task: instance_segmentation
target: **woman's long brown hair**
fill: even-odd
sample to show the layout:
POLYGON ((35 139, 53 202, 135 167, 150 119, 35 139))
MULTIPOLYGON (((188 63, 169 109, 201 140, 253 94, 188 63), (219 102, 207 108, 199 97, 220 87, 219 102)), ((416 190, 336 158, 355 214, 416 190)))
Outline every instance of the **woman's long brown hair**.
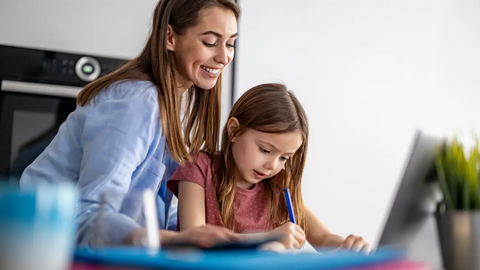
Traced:
POLYGON ((170 153, 173 159, 181 164, 190 159, 189 151, 197 151, 201 150, 211 153, 217 151, 219 139, 222 79, 220 75, 214 88, 207 91, 199 88, 194 85, 188 89, 187 102, 187 109, 184 117, 185 129, 182 137, 182 124, 180 120, 180 113, 182 101, 176 90, 175 61, 175 54, 167 49, 167 29, 169 24, 173 28, 174 32, 180 35, 184 34, 187 29, 194 26, 198 23, 201 11, 211 7, 221 7, 233 11, 238 21, 240 14, 239 8, 233 0, 160 0, 155 8, 151 33, 140 55, 127 63, 117 70, 87 85, 80 93, 77 99, 79 105, 84 106, 93 100, 95 96, 115 82, 126 80, 143 80, 150 81, 157 87, 162 131, 166 135, 170 153))
POLYGON ((307 153, 309 129, 307 115, 297 98, 281 84, 261 84, 244 93, 234 105, 228 119, 235 117, 241 125, 234 133, 229 136, 226 125, 223 131, 221 149, 221 161, 217 173, 217 197, 224 226, 235 231, 234 200, 236 189, 236 168, 231 149, 231 138, 241 134, 248 128, 267 133, 284 133, 301 131, 303 142, 293 157, 289 158, 285 166, 285 175, 282 188, 276 187, 271 179, 265 180, 268 197, 268 207, 270 211, 270 223, 274 228, 280 226, 289 217, 285 207, 280 207, 276 199, 280 190, 285 187, 290 189, 294 209, 298 225, 306 232, 306 218, 301 191, 302 177, 307 153))

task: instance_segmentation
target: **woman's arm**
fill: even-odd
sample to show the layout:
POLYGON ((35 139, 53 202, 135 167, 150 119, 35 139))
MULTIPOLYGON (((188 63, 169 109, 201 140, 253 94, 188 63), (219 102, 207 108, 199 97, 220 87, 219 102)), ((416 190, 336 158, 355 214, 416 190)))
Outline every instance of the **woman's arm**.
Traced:
MULTIPOLYGON (((240 240, 238 236, 227 228, 209 225, 206 225, 193 228, 180 232, 165 230, 160 230, 160 241, 161 245, 190 244, 206 248, 214 246, 219 243, 223 243, 231 241, 235 241, 240 240)), ((136 246, 142 245, 143 241, 147 236, 147 231, 143 228, 138 228, 133 230, 125 240, 125 244, 136 246)))
POLYGON ((195 183, 186 181, 180 181, 178 188, 178 209, 179 217, 178 219, 180 231, 186 230, 201 226, 206 224, 205 205, 205 191, 203 187, 195 183))
MULTIPOLYGON (((82 245, 91 245, 101 237, 105 243, 121 243, 133 229, 140 227, 131 217, 118 212, 129 189, 133 172, 143 161, 158 128, 158 105, 154 96, 147 93, 140 92, 127 98, 108 99, 104 101, 98 101, 93 105, 82 108, 85 112, 85 118, 81 140, 82 156, 77 187, 80 191, 79 206, 79 213, 77 217, 78 229, 77 241, 82 245), (103 228, 110 228, 99 233, 96 227, 101 223, 103 228)), ((73 130, 63 130, 63 136, 69 136, 73 130)), ((64 125, 63 129, 68 129, 64 125)))

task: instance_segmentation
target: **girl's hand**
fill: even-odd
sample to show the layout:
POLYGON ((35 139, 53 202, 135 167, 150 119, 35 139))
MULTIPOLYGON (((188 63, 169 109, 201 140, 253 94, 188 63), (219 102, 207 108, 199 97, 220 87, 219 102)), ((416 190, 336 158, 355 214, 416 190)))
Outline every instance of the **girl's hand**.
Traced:
POLYGON ((274 237, 281 237, 281 243, 288 249, 299 249, 304 245, 305 241, 305 234, 302 228, 297 225, 290 222, 287 222, 281 226, 276 228, 268 233, 274 237))
POLYGON ((352 250, 358 252, 370 253, 371 252, 371 248, 370 246, 362 237, 354 235, 349 235, 344 241, 341 246, 341 248, 346 249, 352 250))
POLYGON ((348 237, 344 238, 338 235, 333 234, 330 234, 326 235, 324 240, 325 246, 335 246, 339 247, 333 251, 346 250, 344 249, 351 250, 357 252, 363 252, 367 254, 371 252, 372 250, 370 245, 361 237, 354 235, 349 235, 348 237))

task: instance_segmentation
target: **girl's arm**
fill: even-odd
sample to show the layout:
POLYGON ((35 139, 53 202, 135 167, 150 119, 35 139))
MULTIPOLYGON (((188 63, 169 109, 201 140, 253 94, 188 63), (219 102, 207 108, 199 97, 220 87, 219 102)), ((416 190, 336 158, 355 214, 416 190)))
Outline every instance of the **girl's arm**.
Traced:
POLYGON ((343 248, 356 250, 358 251, 363 250, 368 252, 370 249, 369 244, 360 237, 353 235, 351 235, 346 238, 339 235, 333 234, 308 207, 304 206, 305 211, 306 215, 307 229, 307 240, 312 246, 317 247, 326 247, 337 248, 341 247, 343 248))
POLYGON ((192 182, 184 181, 180 181, 178 188, 178 212, 179 216, 178 220, 179 226, 180 231, 182 231, 205 225, 206 224, 205 207, 205 192, 204 188, 197 184, 192 182))
POLYGON ((330 246, 339 247, 343 243, 344 239, 343 237, 335 235, 335 237, 327 237, 327 235, 333 235, 332 233, 308 207, 304 206, 306 217, 306 221, 307 233, 306 238, 309 243, 313 246, 318 247, 326 247, 330 246))

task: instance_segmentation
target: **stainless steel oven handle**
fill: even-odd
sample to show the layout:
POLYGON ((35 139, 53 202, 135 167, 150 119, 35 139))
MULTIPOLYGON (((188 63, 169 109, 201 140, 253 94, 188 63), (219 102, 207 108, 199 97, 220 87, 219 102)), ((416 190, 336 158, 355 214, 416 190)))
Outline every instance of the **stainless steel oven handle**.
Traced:
POLYGON ((23 93, 43 95, 52 96, 65 97, 76 98, 78 94, 82 88, 80 87, 67 86, 47 84, 36 83, 13 81, 3 80, 1 82, 1 86, 0 90, 6 92, 10 92, 23 93))

